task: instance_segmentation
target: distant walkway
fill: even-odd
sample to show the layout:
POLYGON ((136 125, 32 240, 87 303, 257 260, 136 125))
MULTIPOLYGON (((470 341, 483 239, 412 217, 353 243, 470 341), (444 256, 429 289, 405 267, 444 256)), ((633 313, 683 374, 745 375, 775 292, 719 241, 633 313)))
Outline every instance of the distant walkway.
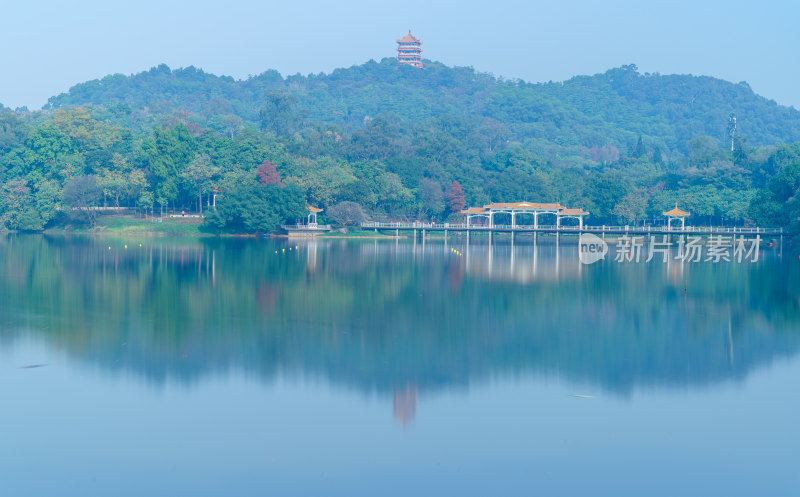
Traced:
POLYGON ((646 235, 651 234, 708 236, 706 235, 751 236, 783 236, 783 228, 739 227, 706 227, 688 226, 684 227, 650 226, 570 226, 540 225, 536 227, 529 225, 502 225, 484 226, 460 223, 365 222, 361 224, 362 229, 385 230, 394 230, 397 235, 401 231, 413 231, 416 237, 417 230, 424 234, 429 231, 443 232, 446 234, 451 231, 455 232, 478 233, 531 233, 554 234, 574 234, 589 233, 601 235, 609 234, 620 235, 646 235))

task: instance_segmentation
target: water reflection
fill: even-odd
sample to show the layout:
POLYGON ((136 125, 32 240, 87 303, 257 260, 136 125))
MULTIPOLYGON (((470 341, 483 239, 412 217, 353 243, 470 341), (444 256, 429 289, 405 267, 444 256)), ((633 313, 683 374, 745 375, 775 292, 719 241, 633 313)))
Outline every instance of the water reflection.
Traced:
POLYGON ((413 420, 416 414, 418 396, 417 385, 405 385, 407 386, 395 389, 393 399, 393 410, 395 419, 405 428, 409 422, 413 420))
POLYGON ((240 370, 269 382, 278 376, 315 378, 393 399, 393 415, 402 427, 414 419, 419 397, 501 376, 555 375, 624 396, 638 388, 691 388, 742 378, 755 368, 796 353, 800 344, 798 267, 767 252, 757 264, 579 264, 575 242, 469 244, 455 238, 445 241, 308 240, 303 242, 201 239, 127 239, 14 236, 0 239, 0 347, 21 336, 36 335, 82 362, 98 365, 104 371, 129 371, 157 385, 170 378, 190 385, 207 375, 240 370))

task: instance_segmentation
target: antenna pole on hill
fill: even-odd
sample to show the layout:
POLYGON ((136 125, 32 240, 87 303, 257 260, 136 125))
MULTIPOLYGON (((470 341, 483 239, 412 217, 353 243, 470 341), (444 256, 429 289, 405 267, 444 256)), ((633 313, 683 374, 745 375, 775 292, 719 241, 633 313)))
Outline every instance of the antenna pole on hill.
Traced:
POLYGON ((734 139, 737 125, 736 122, 736 118, 735 113, 731 113, 729 117, 729 121, 728 130, 731 140, 731 151, 734 152, 734 139))

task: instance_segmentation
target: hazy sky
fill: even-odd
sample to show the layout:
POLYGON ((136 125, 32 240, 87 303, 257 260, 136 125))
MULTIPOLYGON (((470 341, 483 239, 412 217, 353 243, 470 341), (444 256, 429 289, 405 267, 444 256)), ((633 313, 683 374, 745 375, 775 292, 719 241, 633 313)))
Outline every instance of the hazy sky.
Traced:
POLYGON ((395 41, 409 30, 424 41, 424 56, 450 65, 470 66, 498 75, 532 81, 562 80, 578 74, 592 74, 624 64, 636 63, 643 72, 706 74, 735 82, 747 81, 758 94, 800 108, 800 28, 800 2, 790 1, 619 0, 531 1, 496 0, 479 2, 398 0, 391 2, 353 0, 303 1, 220 1, 122 0, 24 1, 3 0, 0 15, 0 104, 40 108, 50 96, 66 91, 74 84, 113 73, 132 74, 164 62, 174 68, 193 65, 209 72, 242 78, 273 68, 284 74, 324 72, 394 55, 395 41))

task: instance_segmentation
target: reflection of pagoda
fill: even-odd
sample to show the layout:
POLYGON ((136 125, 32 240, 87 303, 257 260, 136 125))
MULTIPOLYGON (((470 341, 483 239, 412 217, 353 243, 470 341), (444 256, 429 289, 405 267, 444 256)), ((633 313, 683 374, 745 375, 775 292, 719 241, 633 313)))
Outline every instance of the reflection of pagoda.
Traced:
POLYGON ((417 405, 417 389, 416 385, 408 385, 401 389, 394 389, 393 410, 395 419, 402 425, 404 429, 409 422, 414 419, 417 405))
POLYGON ((423 67, 421 56, 422 49, 421 48, 422 41, 413 36, 409 29, 409 33, 404 37, 398 40, 397 54, 397 58, 400 63, 410 65, 414 67, 421 68, 423 67))

